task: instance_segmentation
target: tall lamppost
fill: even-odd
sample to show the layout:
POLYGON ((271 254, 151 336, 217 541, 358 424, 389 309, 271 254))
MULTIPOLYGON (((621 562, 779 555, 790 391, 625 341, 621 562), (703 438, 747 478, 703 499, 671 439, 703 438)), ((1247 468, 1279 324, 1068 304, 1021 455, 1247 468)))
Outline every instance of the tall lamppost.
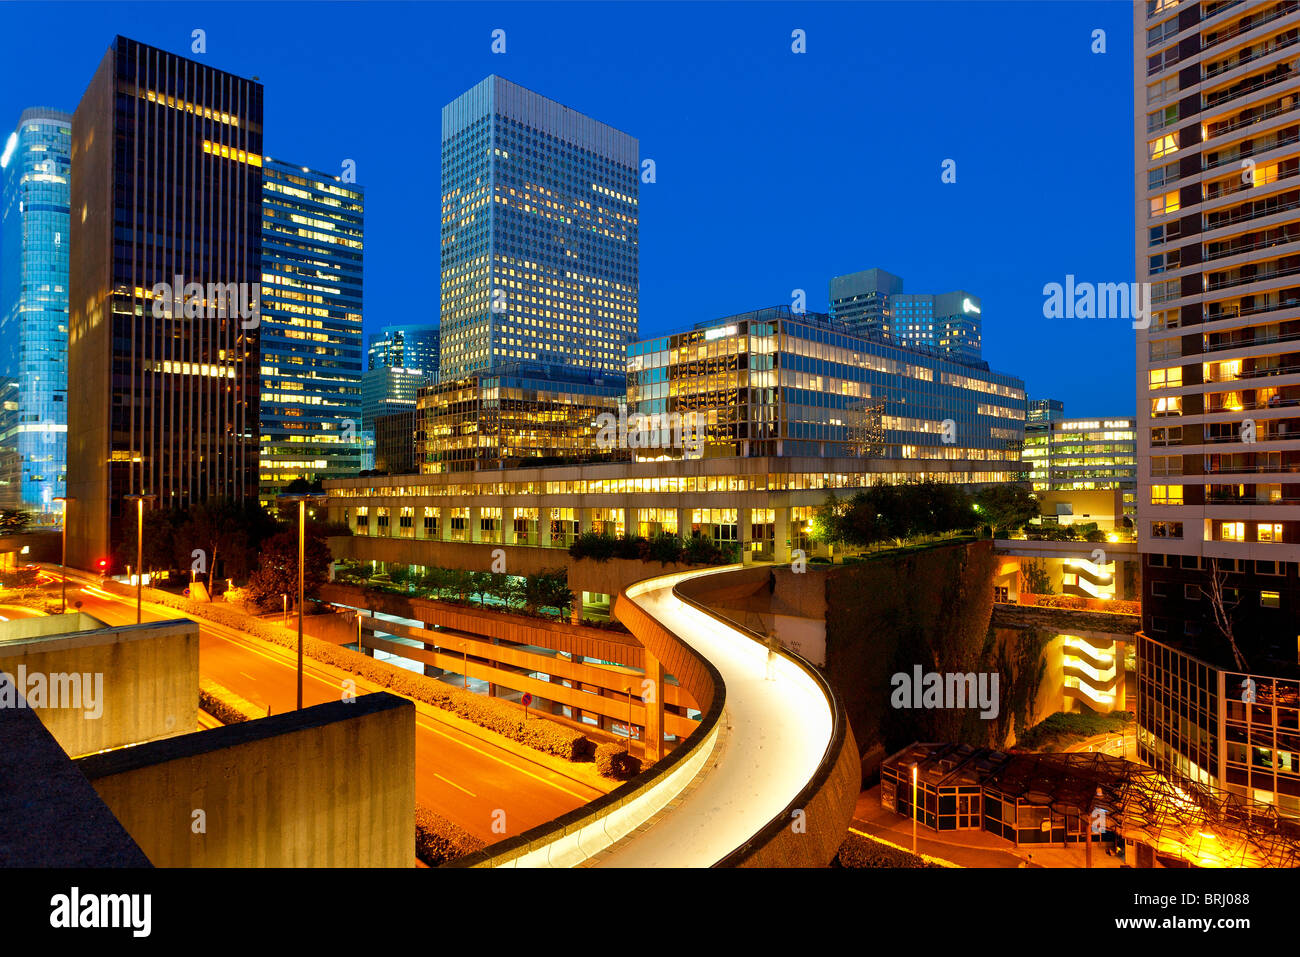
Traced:
POLYGON ((912 851, 915 856, 917 849, 917 818, 918 814, 917 803, 918 767, 915 763, 912 766, 912 851))
POLYGON ((326 500, 324 494, 281 494, 276 497, 280 502, 296 502, 298 506, 298 617, 297 640, 297 707, 300 711, 303 706, 303 620, 305 592, 304 577, 305 549, 305 529, 306 507, 308 502, 322 502, 326 500))
POLYGON ((146 501, 153 502, 158 496, 149 494, 125 495, 125 501, 135 502, 137 507, 137 565, 136 569, 137 579, 137 624, 142 623, 142 595, 143 573, 142 555, 143 549, 143 520, 144 508, 146 501))
POLYGON ((633 709, 632 698, 632 687, 629 685, 625 690, 628 697, 628 708, 627 741, 627 752, 630 757, 631 754, 631 747, 633 734, 632 713, 633 709))
POLYGON ((63 496, 52 499, 63 503, 62 513, 62 539, 60 568, 61 572, 61 614, 66 614, 66 587, 67 583, 66 568, 66 547, 68 502, 75 501, 75 497, 63 496))

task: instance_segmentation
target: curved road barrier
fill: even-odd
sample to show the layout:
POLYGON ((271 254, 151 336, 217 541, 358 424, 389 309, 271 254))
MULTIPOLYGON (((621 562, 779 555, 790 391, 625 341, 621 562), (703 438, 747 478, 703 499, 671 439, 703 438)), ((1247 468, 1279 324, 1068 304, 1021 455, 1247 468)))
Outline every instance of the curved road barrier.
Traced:
POLYGON ((606 866, 627 867, 822 866, 830 861, 846 832, 859 789, 859 758, 841 706, 816 668, 789 652, 770 652, 758 636, 714 613, 676 588, 689 579, 694 593, 700 594, 701 578, 737 572, 739 565, 660 576, 623 589, 614 613, 695 699, 704 714, 698 730, 655 767, 590 805, 456 862, 455 866, 606 866))

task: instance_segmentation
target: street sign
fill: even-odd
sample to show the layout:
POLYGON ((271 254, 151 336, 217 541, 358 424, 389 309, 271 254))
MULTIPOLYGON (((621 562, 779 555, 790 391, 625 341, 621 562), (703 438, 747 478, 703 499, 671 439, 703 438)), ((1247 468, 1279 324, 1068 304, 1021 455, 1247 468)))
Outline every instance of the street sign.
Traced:
POLYGON ((531 693, 526 692, 522 697, 521 701, 526 708, 531 705, 533 699, 531 693))

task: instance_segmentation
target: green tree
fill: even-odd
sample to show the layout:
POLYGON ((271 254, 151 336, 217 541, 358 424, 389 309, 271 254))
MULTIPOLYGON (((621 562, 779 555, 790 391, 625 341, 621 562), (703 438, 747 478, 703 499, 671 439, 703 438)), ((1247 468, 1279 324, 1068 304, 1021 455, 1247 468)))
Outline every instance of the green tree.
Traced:
POLYGON ((0 511, 0 533, 5 534, 19 533, 25 530, 31 520, 28 512, 17 509, 7 508, 0 511))
POLYGON ((1039 502, 1026 485, 1014 484, 999 484, 985 487, 975 495, 976 510, 982 522, 990 527, 994 534, 1000 531, 1010 531, 1021 527, 1039 514, 1039 502))
MULTIPOLYGON (((260 564, 250 578, 248 586, 249 597, 260 605, 286 593, 292 603, 296 602, 298 587, 298 536, 296 531, 285 530, 277 533, 262 543, 260 564)), ((304 537, 304 596, 313 596, 327 579, 331 556, 328 546, 320 536, 308 535, 304 537)))

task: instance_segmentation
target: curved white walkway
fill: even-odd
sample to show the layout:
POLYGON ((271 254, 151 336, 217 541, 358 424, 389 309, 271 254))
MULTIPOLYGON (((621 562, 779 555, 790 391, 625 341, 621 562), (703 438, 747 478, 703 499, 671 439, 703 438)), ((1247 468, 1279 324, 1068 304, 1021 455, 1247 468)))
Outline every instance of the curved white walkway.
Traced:
POLYGON ((598 862, 601 867, 709 867, 742 845, 782 811, 814 775, 830 743, 833 724, 832 706, 813 678, 788 659, 774 655, 769 672, 768 651, 746 635, 702 613, 673 595, 672 587, 684 579, 732 570, 681 573, 645 581, 628 589, 628 597, 680 637, 719 670, 725 683, 725 708, 721 721, 729 730, 713 764, 678 805, 654 824, 621 844, 598 862))

